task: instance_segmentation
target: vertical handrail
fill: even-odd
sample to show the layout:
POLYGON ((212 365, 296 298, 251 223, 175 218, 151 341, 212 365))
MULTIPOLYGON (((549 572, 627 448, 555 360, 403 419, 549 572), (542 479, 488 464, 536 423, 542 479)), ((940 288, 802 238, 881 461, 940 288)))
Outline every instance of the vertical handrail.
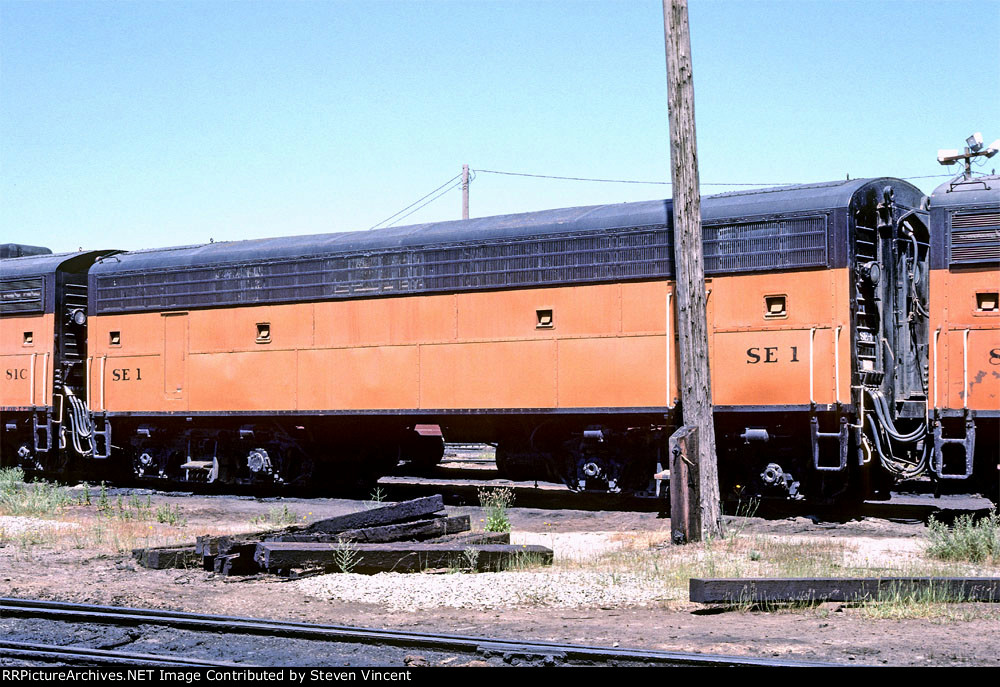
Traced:
POLYGON ((85 393, 88 410, 92 410, 92 385, 91 381, 92 375, 92 369, 94 357, 92 356, 88 356, 85 371, 85 387, 86 385, 85 393))
POLYGON ((33 407, 35 404, 35 370, 37 353, 32 353, 30 362, 29 385, 30 386, 29 393, 29 405, 33 407))
POLYGON ((816 328, 810 328, 809 355, 809 390, 810 404, 815 404, 814 393, 814 339, 816 328))
POLYGON ((105 369, 107 356, 101 356, 101 366, 100 373, 101 377, 100 386, 100 410, 105 411, 105 369))
POLYGON ((48 389, 47 385, 48 373, 48 365, 49 353, 47 352, 43 354, 42 393, 42 405, 50 405, 47 401, 47 395, 48 389))
POLYGON ((935 332, 933 343, 933 383, 934 387, 933 406, 936 410, 938 407, 938 383, 938 342, 941 331, 941 326, 935 332))
POLYGON ((969 329, 965 329, 963 339, 963 378, 964 382, 963 403, 963 409, 968 409, 968 392, 969 388, 968 381, 968 339, 970 331, 969 329))
POLYGON ((672 291, 668 291, 667 296, 666 331, 666 406, 668 409, 672 408, 671 381, 671 338, 672 291))
POLYGON ((839 342, 842 325, 838 325, 835 330, 834 345, 835 375, 835 400, 838 405, 841 399, 840 392, 840 376, 839 353, 839 342))

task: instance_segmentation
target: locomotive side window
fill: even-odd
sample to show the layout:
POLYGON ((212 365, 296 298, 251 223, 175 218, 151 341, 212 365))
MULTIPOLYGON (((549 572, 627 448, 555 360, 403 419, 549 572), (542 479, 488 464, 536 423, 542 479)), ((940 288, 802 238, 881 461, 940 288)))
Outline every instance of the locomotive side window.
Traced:
POLYGON ((1000 308, 1000 293, 996 292, 980 292, 976 294, 977 311, 982 312, 997 312, 1000 308))
POLYGON ((33 331, 27 331, 23 333, 23 346, 33 346, 33 331))
POLYGON ((120 331, 109 331, 109 345, 114 346, 121 346, 121 335, 120 331))
POLYGON ((270 323, 257 323, 257 332, 256 343, 270 343, 271 339, 270 323))
POLYGON ((787 316, 786 303, 786 295, 764 296, 765 304, 765 310, 764 317, 768 319, 783 318, 787 316))
POLYGON ((536 309, 536 329, 553 328, 554 326, 553 313, 553 309, 536 309))

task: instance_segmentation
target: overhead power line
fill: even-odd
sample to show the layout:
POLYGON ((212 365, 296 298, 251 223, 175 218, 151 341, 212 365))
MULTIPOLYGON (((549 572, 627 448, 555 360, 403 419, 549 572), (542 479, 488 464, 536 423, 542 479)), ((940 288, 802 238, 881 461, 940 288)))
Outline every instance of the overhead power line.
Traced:
MULTIPOLYGON (((551 175, 491 170, 477 169, 476 172, 492 174, 538 178, 564 180, 607 183, 658 185, 672 185, 672 182, 660 181, 589 178, 551 175)), ((725 186, 748 187, 784 186, 794 185, 794 182, 701 182, 699 186, 725 186)), ((937 174, 933 175, 902 177, 903 180, 944 177, 952 176, 947 174, 937 174)))
POLYGON ((413 214, 438 199, 445 195, 452 190, 453 190, 463 185, 463 181, 458 181, 417 207, 405 214, 397 218, 386 226, 392 226, 413 214))
MULTIPOLYGON (((502 175, 552 179, 608 183, 640 184, 655 185, 672 185, 672 182, 658 181, 610 179, 573 177, 502 171, 477 169, 477 172, 502 175)), ((782 183, 773 182, 771 183, 703 183, 700 185, 709 186, 769 186, 792 185, 786 182, 782 183)))
MULTIPOLYGON (((449 184, 460 178, 462 174, 458 174, 445 182, 435 189, 390 216, 369 228, 370 230, 375 229, 405 212, 430 196, 431 196, 447 186, 449 184)), ((437 199, 437 196, 415 210, 414 212, 437 199)), ((412 213, 412 212, 395 220, 397 222, 412 213)), ((444 193, 451 190, 454 186, 447 189, 444 193)))
MULTIPOLYGON (((462 186, 461 174, 458 174, 415 201, 371 227, 368 229, 375 229, 382 226, 392 226, 437 200, 456 188, 462 186)), ((607 183, 659 185, 672 185, 672 183, 663 181, 631 180, 575 177, 480 169, 471 170, 470 182, 475 179, 475 174, 480 173, 547 179, 607 183)), ((794 185, 788 182, 756 182, 752 183, 702 182, 700 186, 761 187, 794 185)), ((952 177, 951 173, 919 176, 901 177, 905 180, 952 177)))

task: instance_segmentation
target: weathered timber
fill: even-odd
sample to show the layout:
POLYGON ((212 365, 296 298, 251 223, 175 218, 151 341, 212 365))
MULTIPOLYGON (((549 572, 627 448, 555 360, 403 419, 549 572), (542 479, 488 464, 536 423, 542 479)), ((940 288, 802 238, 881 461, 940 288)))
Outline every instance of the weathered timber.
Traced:
POLYGON ((674 544, 684 544, 701 539, 700 505, 698 482, 698 466, 696 462, 698 454, 698 428, 694 426, 684 425, 669 437, 670 471, 669 491, 670 499, 671 537, 674 544))
MULTIPOLYGON (((352 544, 349 549, 353 562, 349 571, 359 573, 398 572, 412 572, 430 568, 469 567, 473 557, 478 571, 500 570, 522 561, 552 564, 552 549, 535 545, 477 545, 388 543, 384 544, 352 544)), ((258 545, 255 558, 260 566, 271 573, 294 569, 323 567, 328 571, 337 571, 337 555, 343 555, 344 548, 328 544, 275 542, 263 542, 258 545)))
POLYGON ((196 537, 196 551, 203 556, 213 556, 220 555, 220 544, 234 541, 245 543, 273 540, 280 541, 282 537, 293 537, 297 535, 310 535, 314 533, 338 533, 354 529, 360 529, 425 518, 445 509, 441 495, 434 495, 368 510, 320 520, 307 525, 298 525, 277 529, 230 535, 205 535, 196 537))
POLYGON ((308 526, 308 531, 336 533, 352 530, 402 522, 425 517, 444 509, 442 495, 433 495, 378 508, 344 515, 315 522, 308 526))
POLYGON ((239 553, 238 547, 247 545, 254 546, 259 539, 252 533, 251 535, 225 535, 213 537, 209 540, 202 542, 203 569, 211 571, 221 572, 227 556, 234 553, 239 553), (210 550, 214 553, 206 553, 210 550))
POLYGON ((444 536, 435 539, 434 543, 456 545, 497 544, 510 544, 510 536, 509 532, 467 532, 458 534, 444 536))
POLYGON ((470 528, 470 516, 459 516, 457 517, 427 519, 381 526, 347 530, 339 533, 319 532, 304 532, 265 537, 262 541, 297 542, 311 542, 316 543, 346 541, 373 543, 382 543, 399 541, 424 540, 461 532, 467 532, 470 528))
POLYGON ((224 552, 214 558, 213 570, 224 575, 247 575, 257 573, 261 571, 255 559, 257 542, 241 543, 233 543, 229 545, 224 552))
POLYGON ((159 547, 134 549, 132 553, 140 565, 147 568, 156 569, 179 568, 195 568, 201 564, 202 558, 192 545, 187 547, 159 547))
POLYGON ((245 543, 261 541, 268 537, 307 531, 309 526, 301 525, 278 529, 239 534, 219 535, 204 535, 196 537, 196 551, 204 556, 213 556, 220 555, 220 545, 225 546, 234 542, 245 543))
POLYGON ((880 578, 785 578, 767 579, 711 578, 707 579, 691 578, 689 587, 690 601, 700 603, 743 603, 825 601, 849 601, 893 599, 901 595, 948 601, 979 601, 1000 602, 1000 578, 904 577, 880 578))
POLYGON ((325 568, 319 567, 315 567, 313 568, 295 568, 285 571, 285 575, 288 580, 294 580, 326 574, 325 568))
POLYGON ((214 555, 217 553, 217 549, 213 550, 212 541, 215 539, 210 535, 200 535, 196 537, 196 553, 197 553, 203 556, 210 555, 214 555))
POLYGON ((707 328, 707 300, 704 268, 690 37, 686 0, 662 0, 663 7, 668 89, 668 109, 673 197, 676 332, 680 366, 680 397, 684 424, 699 427, 698 471, 699 507, 699 529, 697 537, 689 536, 688 541, 698 541, 709 536, 721 534, 721 514, 715 445, 707 328))
POLYGON ((233 554, 231 555, 218 555, 213 558, 213 571, 220 574, 225 574, 224 571, 231 559, 239 558, 239 554, 233 554))

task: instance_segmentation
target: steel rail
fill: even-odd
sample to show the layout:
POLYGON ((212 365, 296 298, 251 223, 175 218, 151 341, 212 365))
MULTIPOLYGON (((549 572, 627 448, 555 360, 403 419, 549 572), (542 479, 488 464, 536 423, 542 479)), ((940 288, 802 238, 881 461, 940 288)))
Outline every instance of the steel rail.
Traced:
POLYGON ((252 668, 256 665, 206 661, 173 655, 151 654, 94 649, 85 647, 0 641, 0 657, 47 662, 78 663, 89 665, 125 665, 199 667, 252 668))
POLYGON ((577 645, 459 635, 444 635, 333 625, 318 625, 293 621, 281 621, 158 610, 9 598, 0 598, 0 613, 64 620, 118 624, 153 624, 197 630, 290 637, 319 640, 389 645, 477 653, 554 656, 567 661, 604 662, 619 661, 666 666, 758 666, 762 667, 831 666, 835 664, 786 660, 577 645))

